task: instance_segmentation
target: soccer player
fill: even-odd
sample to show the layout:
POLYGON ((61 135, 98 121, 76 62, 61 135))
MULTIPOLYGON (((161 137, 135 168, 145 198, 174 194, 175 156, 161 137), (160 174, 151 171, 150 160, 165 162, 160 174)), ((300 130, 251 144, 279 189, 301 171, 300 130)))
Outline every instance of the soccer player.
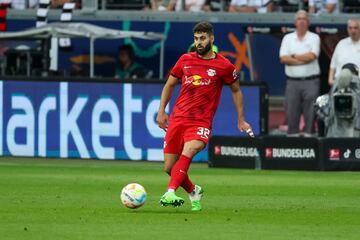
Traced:
POLYGON ((180 206, 185 202, 182 198, 177 196, 175 192, 180 185, 189 195, 193 211, 198 211, 202 209, 200 201, 203 194, 203 189, 199 186, 192 183, 187 173, 192 159, 195 155, 205 147, 208 142, 211 135, 212 123, 214 115, 217 109, 223 85, 229 85, 232 92, 233 101, 237 110, 238 122, 238 127, 240 131, 246 131, 250 136, 254 136, 251 126, 245 121, 243 113, 243 100, 238 79, 235 68, 226 58, 214 52, 212 47, 214 42, 213 26, 207 22, 200 22, 194 26, 193 31, 196 51, 182 55, 173 68, 162 92, 158 114, 156 119, 158 126, 166 131, 166 135, 164 141, 164 169, 170 176, 170 181, 168 185, 168 191, 160 198, 160 204, 164 206, 180 206), (169 101, 176 85, 181 79, 181 90, 169 120, 165 108, 169 101))

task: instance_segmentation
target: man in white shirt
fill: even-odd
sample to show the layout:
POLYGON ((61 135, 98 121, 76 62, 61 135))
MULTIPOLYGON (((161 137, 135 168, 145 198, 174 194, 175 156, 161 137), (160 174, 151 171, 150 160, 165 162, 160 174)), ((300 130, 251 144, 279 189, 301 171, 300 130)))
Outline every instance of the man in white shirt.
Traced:
MULTIPOLYGON (((185 11, 196 12, 201 12, 202 10, 202 8, 205 2, 205 0, 185 0, 185 11)), ((171 4, 169 5, 174 5, 175 11, 182 11, 182 0, 177 0, 169 3, 171 4)), ((172 8, 171 6, 168 8, 172 8)))
POLYGON ((319 94, 320 82, 319 76, 320 74, 320 70, 318 62, 318 58, 320 51, 320 39, 318 35, 309 31, 308 30, 310 23, 307 12, 303 10, 299 10, 295 16, 295 32, 289 33, 285 35, 282 41, 279 54, 281 63, 285 64, 285 73, 287 77, 286 92, 285 91, 286 113, 288 124, 288 132, 289 136, 297 136, 300 132, 299 125, 301 114, 303 114, 305 122, 304 135, 309 136, 313 134, 315 113, 314 112, 314 103, 319 94))
POLYGON ((360 19, 349 19, 347 25, 347 29, 349 37, 341 40, 337 45, 333 54, 330 65, 328 81, 329 85, 333 85, 337 78, 343 66, 348 63, 352 63, 359 67, 360 67, 360 19))
POLYGON ((323 13, 337 13, 338 11, 338 0, 309 0, 308 5, 309 3, 309 13, 313 14, 314 13, 322 14, 323 13))

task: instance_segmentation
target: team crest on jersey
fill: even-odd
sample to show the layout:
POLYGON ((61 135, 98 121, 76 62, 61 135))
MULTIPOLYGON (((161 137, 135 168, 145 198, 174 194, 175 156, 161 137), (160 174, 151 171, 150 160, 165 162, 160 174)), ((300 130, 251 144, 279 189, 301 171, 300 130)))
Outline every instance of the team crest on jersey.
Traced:
POLYGON ((192 76, 185 76, 185 80, 184 84, 191 84, 197 86, 205 86, 210 85, 211 81, 212 80, 204 78, 199 75, 194 75, 192 76))
POLYGON ((211 77, 216 75, 216 71, 213 69, 208 69, 207 72, 208 76, 212 76, 211 77))

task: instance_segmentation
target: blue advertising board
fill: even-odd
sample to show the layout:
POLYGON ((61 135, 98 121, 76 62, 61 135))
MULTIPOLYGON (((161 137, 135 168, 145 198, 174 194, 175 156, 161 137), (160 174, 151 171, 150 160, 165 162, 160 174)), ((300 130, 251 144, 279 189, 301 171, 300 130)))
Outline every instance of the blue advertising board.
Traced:
MULTIPOLYGON (((155 120, 159 104, 163 84, 155 83, 86 82, 71 82, 2 80, 0 86, 0 155, 11 156, 30 156, 72 158, 122 159, 139 160, 163 160, 162 152, 163 140, 165 132, 157 126, 155 120)), ((229 88, 225 86, 222 96, 214 121, 213 130, 213 135, 237 136, 241 134, 237 128, 237 116, 229 88)), ((244 101, 244 110, 247 121, 251 123, 255 134, 260 135, 261 109, 261 92, 259 86, 242 86, 244 101)), ((207 161, 207 150, 203 150, 194 160, 199 161, 207 161)), ((179 86, 167 109, 169 112, 175 101, 179 86)))

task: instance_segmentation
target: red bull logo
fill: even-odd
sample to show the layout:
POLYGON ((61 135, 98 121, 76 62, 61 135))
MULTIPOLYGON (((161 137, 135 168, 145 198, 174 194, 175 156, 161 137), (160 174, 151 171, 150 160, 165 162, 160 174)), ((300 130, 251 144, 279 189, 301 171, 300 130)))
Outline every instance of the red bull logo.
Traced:
POLYGON ((212 80, 203 78, 199 75, 195 75, 191 76, 185 76, 185 84, 191 84, 197 86, 205 86, 210 85, 211 81, 212 80))

